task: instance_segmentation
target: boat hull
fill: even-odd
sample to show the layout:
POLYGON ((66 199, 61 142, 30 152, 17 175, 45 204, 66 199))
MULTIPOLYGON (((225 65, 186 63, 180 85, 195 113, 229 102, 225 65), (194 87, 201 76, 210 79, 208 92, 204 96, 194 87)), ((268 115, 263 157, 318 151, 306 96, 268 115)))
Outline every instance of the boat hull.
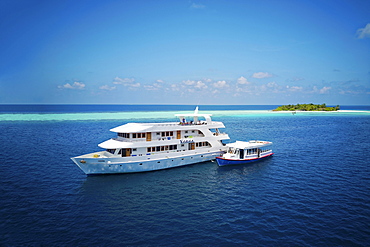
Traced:
POLYGON ((117 158, 98 158, 91 158, 77 157, 71 158, 74 162, 85 174, 90 175, 107 174, 128 173, 132 173, 152 171, 166 169, 188 165, 213 160, 217 157, 225 153, 221 151, 215 151, 213 152, 201 153, 177 156, 178 157, 170 157, 158 159, 138 160, 124 161, 117 158))
POLYGON ((248 159, 227 159, 220 157, 216 157, 216 160, 219 166, 239 165, 245 164, 262 160, 272 156, 273 154, 274 153, 269 153, 268 155, 262 156, 258 158, 248 159))

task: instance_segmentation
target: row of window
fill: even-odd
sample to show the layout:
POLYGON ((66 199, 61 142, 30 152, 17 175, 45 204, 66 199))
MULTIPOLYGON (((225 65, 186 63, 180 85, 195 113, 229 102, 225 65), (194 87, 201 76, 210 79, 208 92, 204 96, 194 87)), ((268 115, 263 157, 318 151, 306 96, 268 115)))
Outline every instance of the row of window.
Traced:
POLYGON ((147 149, 147 152, 157 152, 162 151, 173 150, 177 150, 177 145, 167 145, 165 146, 148 147, 147 149))
MULTIPOLYGON (((246 155, 249 155, 261 153, 269 151, 271 151, 271 149, 262 150, 260 149, 255 148, 253 149, 247 149, 246 151, 246 155)), ((232 152, 236 153, 237 151, 237 149, 234 150, 234 152, 231 148, 229 151, 229 153, 234 153, 232 152)))
MULTIPOLYGON (((146 133, 133 133, 132 136, 132 138, 144 138, 146 137, 146 133)), ((118 136, 121 137, 126 138, 130 138, 130 133, 118 133, 118 136)))
MULTIPOLYGON (((174 136, 174 132, 172 131, 168 131, 164 132, 158 132, 155 134, 160 135, 163 137, 167 137, 174 136)), ((144 138, 146 137, 146 133, 132 133, 132 138, 144 138)), ((130 133, 118 133, 118 136, 121 137, 126 138, 130 138, 130 133)), ((193 131, 185 131, 185 133, 192 132, 190 133, 195 133, 194 129, 193 131)), ((198 134, 202 134, 202 132, 200 131, 198 131, 198 134)))
POLYGON ((121 137, 126 138, 130 138, 130 134, 128 133, 118 133, 118 136, 121 137))
POLYGON ((132 138, 145 138, 146 137, 146 133, 133 133, 132 136, 133 134, 132 138))
POLYGON ((196 147, 205 147, 210 146, 210 143, 206 141, 204 142, 197 142, 195 143, 196 147))
POLYGON ((173 136, 173 131, 168 131, 166 132, 161 132, 161 136, 163 137, 167 136, 165 137, 172 136, 173 136))

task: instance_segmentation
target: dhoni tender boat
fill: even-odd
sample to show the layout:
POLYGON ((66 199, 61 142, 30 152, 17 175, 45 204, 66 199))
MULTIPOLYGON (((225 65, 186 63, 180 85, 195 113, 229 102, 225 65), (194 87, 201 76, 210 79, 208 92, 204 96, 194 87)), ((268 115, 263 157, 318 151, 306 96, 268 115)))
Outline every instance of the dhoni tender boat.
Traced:
POLYGON ((141 172, 151 171, 187 165, 212 160, 226 152, 226 146, 221 141, 230 139, 228 135, 219 131, 220 128, 225 128, 224 123, 212 121, 211 114, 199 114, 197 106, 193 114, 175 114, 179 118, 179 122, 151 123, 129 123, 109 130, 118 134, 117 136, 98 145, 98 146, 106 150, 98 152, 83 155, 71 158, 78 167, 87 175, 141 172))
POLYGON ((272 142, 264 141, 253 140, 248 142, 241 141, 237 141, 226 145, 227 149, 226 154, 225 152, 222 156, 215 158, 219 166, 234 165, 244 164, 247 163, 264 159, 273 155, 272 150, 268 146, 272 145, 272 142))

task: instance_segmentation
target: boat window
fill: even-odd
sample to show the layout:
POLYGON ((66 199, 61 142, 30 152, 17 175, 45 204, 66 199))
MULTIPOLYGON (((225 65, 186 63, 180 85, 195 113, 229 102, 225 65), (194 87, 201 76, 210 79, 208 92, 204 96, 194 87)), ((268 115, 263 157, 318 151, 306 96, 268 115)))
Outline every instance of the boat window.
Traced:
POLYGON ((130 138, 130 134, 128 133, 118 133, 118 136, 121 137, 126 138, 130 138))
POLYGON ((162 132, 161 135, 162 137, 166 137, 173 136, 173 131, 168 131, 166 132, 162 132))
POLYGON ((146 133, 133 133, 132 136, 132 138, 145 138, 146 137, 146 133))
POLYGON ((115 153, 116 149, 107 149, 106 151, 113 154, 115 153))

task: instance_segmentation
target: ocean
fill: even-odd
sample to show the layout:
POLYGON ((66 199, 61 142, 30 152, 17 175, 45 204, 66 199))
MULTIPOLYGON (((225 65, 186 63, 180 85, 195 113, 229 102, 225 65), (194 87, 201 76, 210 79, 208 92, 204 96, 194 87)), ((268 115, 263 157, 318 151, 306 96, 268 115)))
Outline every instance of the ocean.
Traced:
POLYGON ((173 114, 193 111, 195 106, 159 105, 155 106, 137 105, 0 105, 1 148, 0 157, 0 246, 370 246, 370 159, 368 153, 370 149, 370 106, 341 106, 342 112, 298 112, 294 115, 290 113, 269 112, 277 106, 199 106, 200 113, 212 113, 214 120, 223 122, 232 142, 236 140, 267 140, 273 142, 274 156, 264 161, 239 166, 221 167, 211 161, 182 167, 153 172, 96 176, 86 176, 69 158, 100 150, 96 145, 116 135, 108 130, 128 122, 152 122, 177 121, 173 114))

